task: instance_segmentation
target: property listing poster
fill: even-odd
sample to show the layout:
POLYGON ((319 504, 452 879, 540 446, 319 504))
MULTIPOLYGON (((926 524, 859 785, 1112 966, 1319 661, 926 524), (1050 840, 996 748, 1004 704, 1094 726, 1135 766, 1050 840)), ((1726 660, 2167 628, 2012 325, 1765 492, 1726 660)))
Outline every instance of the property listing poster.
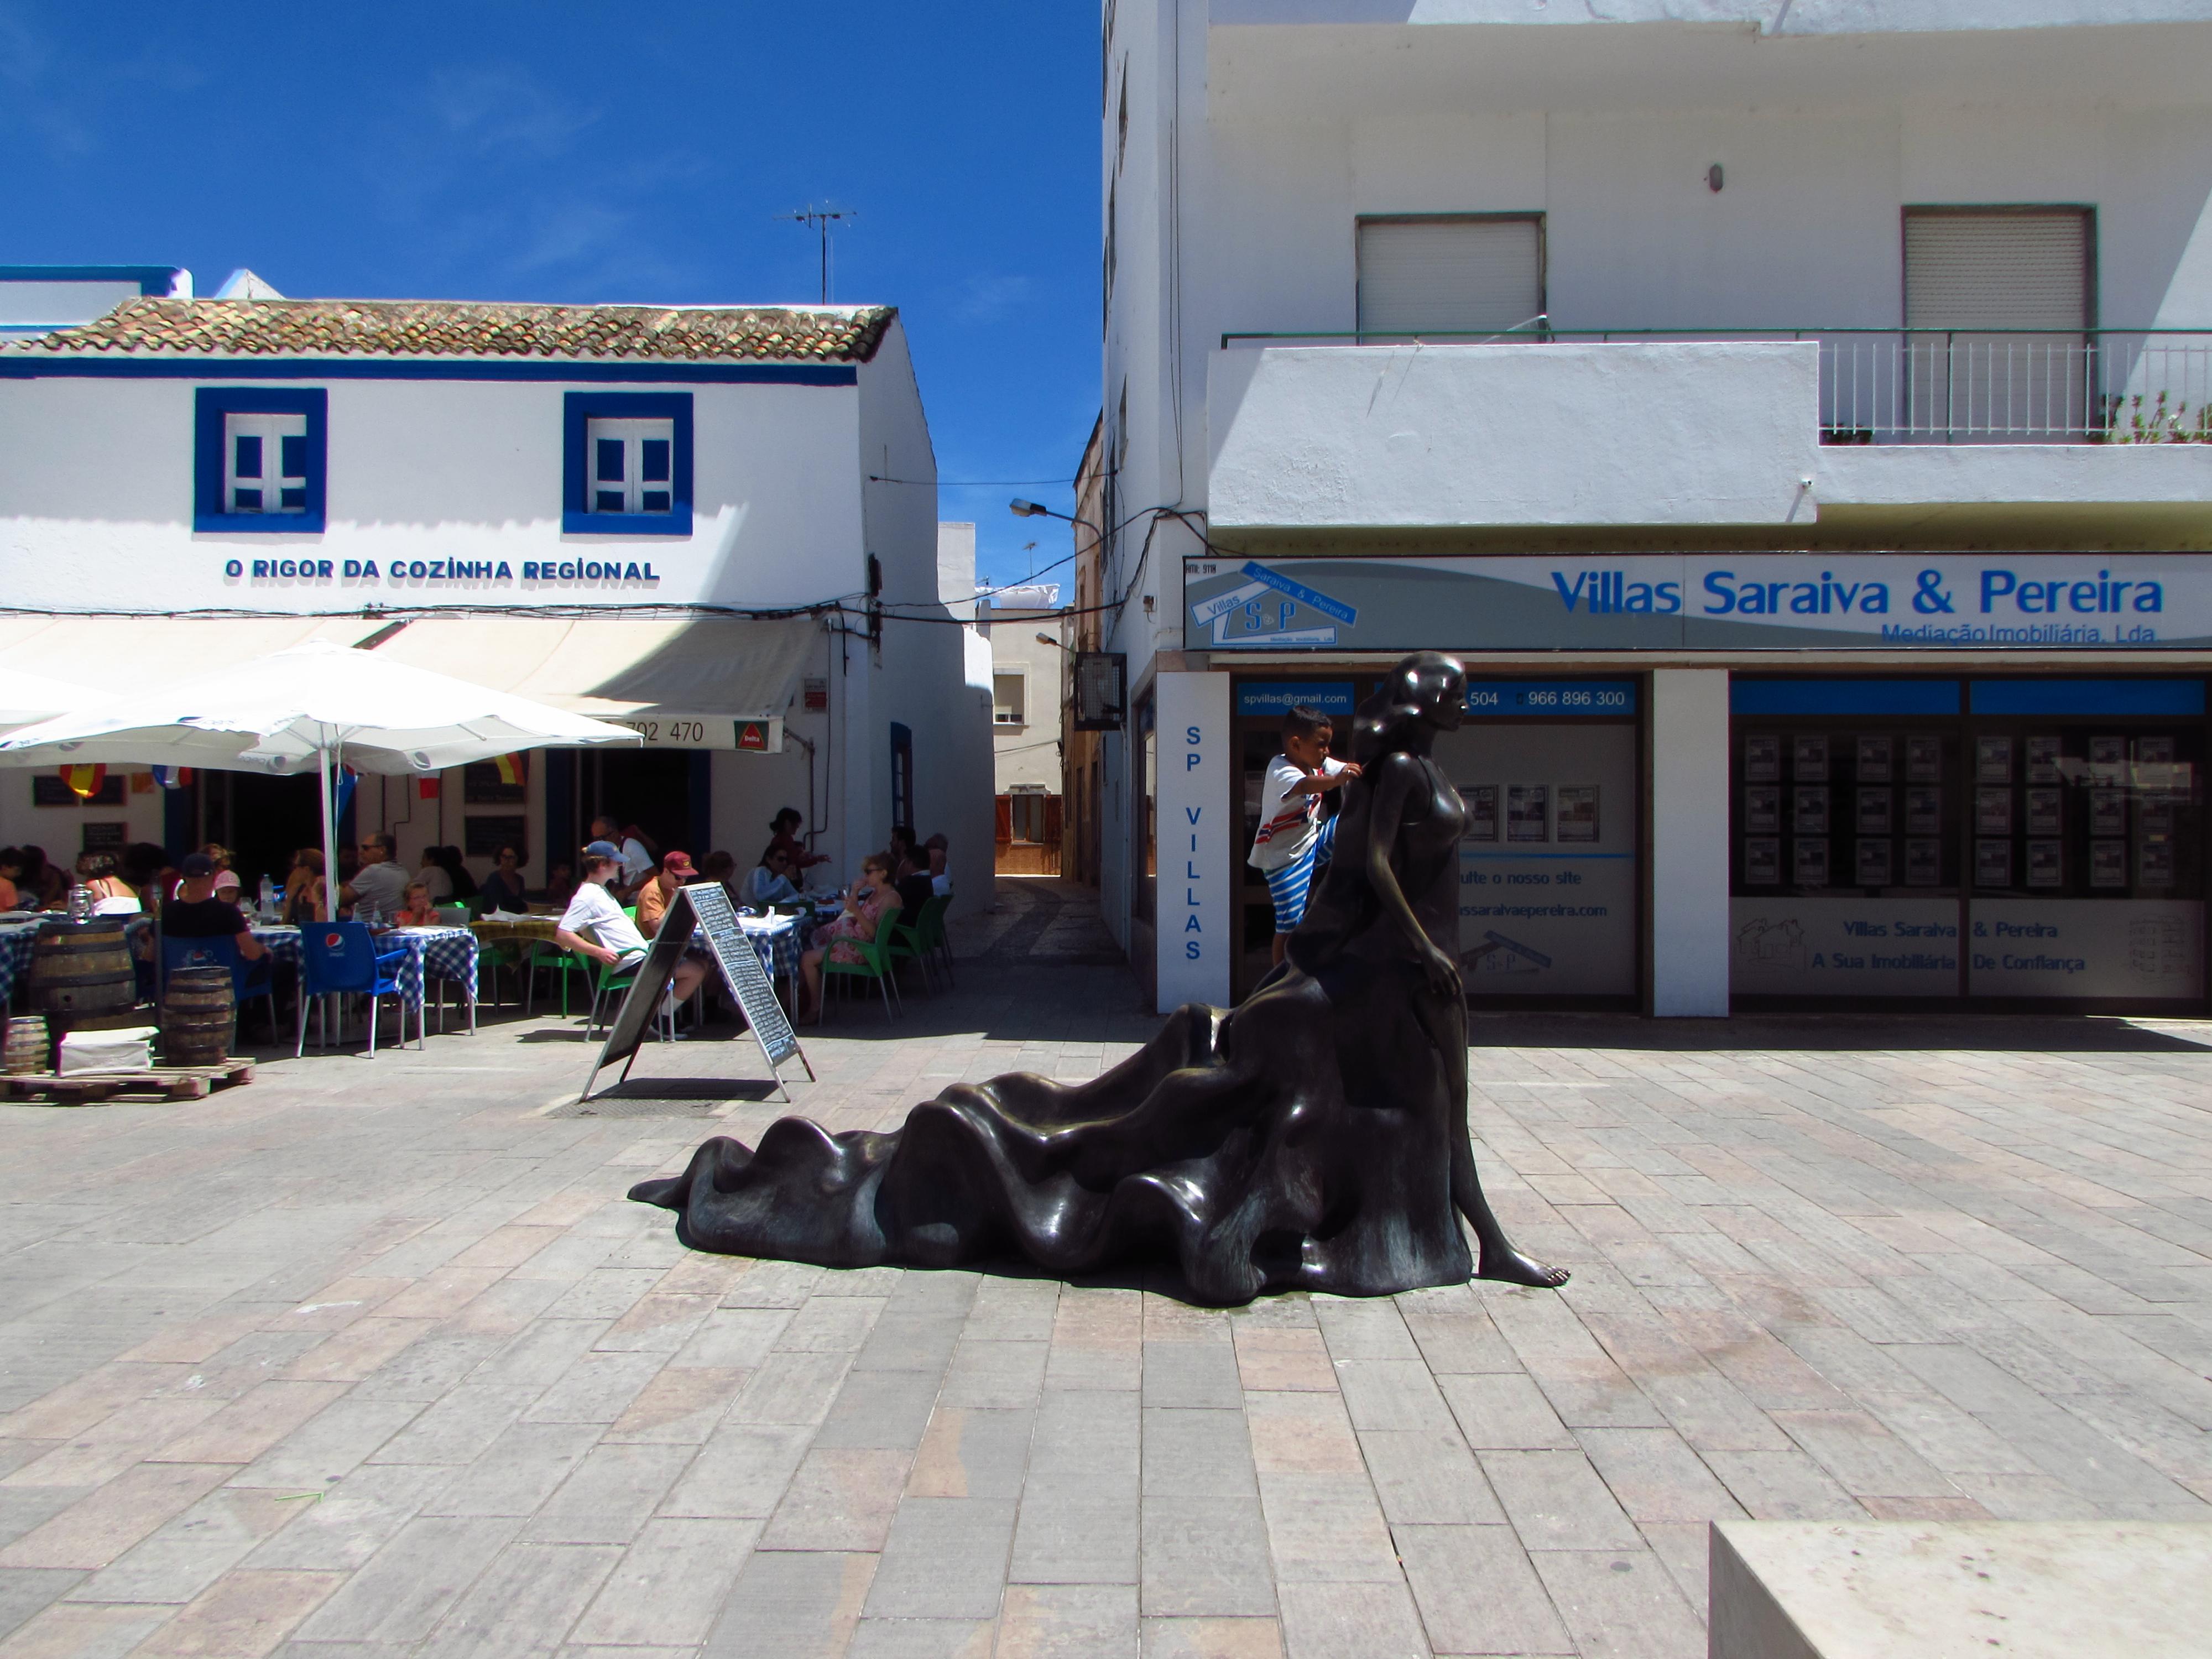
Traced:
POLYGON ((1957 997, 1960 993, 1960 906, 1955 899, 1778 896, 1740 897, 1731 900, 1731 991, 1738 996, 1957 997))
POLYGON ((1625 726, 1533 726, 1472 720, 1458 732, 1440 735, 1434 754, 1469 805, 1470 822, 1461 848, 1461 957, 1468 989, 1472 996, 1633 994, 1637 988, 1636 744, 1634 728, 1625 726))
POLYGON ((2203 904, 2196 902, 2055 898, 2046 899, 1973 900, 1968 908, 1969 989, 1972 994, 2020 997, 2199 999, 2203 995, 2203 904))

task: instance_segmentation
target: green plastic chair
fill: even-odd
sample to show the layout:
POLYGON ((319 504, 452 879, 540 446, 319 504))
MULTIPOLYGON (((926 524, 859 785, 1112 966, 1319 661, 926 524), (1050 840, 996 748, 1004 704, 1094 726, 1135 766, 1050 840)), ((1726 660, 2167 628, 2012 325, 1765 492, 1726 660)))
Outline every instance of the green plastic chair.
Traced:
POLYGON ((912 924, 894 921, 887 931, 886 953, 896 961, 914 960, 922 967, 926 990, 934 991, 931 977, 933 965, 943 965, 949 982, 952 983, 949 951, 943 927, 943 916, 951 902, 950 895, 933 896, 921 908, 912 924))
POLYGON ((850 940, 841 941, 853 945, 863 960, 856 963, 841 963, 826 955, 822 963, 823 1012, 825 1016, 831 975, 876 981, 881 992, 887 1020, 893 1018, 892 998, 896 989, 893 963, 884 939, 872 941, 850 940))
MULTIPOLYGON (((612 963, 597 964, 582 958, 586 971, 595 970, 594 992, 591 1019, 587 1026, 587 1036, 597 1035, 601 1006, 613 993, 627 991, 636 980, 635 966, 625 970, 612 963)), ((635 925, 636 916, 635 907, 623 907, 623 915, 635 925)))
POLYGON ((525 972, 526 1018, 534 1011, 535 975, 541 969, 551 972, 559 984, 562 1017, 567 1018, 569 1012, 569 983, 571 977, 582 977, 587 984, 599 964, 556 945, 544 941, 531 941, 525 972))

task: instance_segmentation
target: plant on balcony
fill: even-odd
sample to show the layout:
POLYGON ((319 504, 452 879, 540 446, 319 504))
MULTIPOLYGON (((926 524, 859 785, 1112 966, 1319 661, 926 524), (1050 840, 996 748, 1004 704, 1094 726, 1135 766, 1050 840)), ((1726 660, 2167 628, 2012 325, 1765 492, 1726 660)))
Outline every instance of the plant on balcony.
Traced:
POLYGON ((2142 393, 2131 394, 2125 401, 2126 414, 2123 421, 2116 405, 2107 441, 2116 443, 2212 443, 2212 401, 2199 405, 2192 420, 2188 402, 2177 400, 2169 410, 2167 392, 2160 390, 2146 412, 2142 393))

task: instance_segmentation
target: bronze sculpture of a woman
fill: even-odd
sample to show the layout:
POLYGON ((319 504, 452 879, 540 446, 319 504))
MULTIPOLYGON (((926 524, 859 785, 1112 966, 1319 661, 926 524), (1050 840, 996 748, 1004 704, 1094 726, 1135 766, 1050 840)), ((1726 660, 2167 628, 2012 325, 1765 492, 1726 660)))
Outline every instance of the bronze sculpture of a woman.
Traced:
POLYGON ((1468 1139, 1466 1011, 1457 962, 1458 850, 1467 810, 1430 753, 1435 736, 1464 719, 1465 672, 1453 659, 1426 652, 1403 659, 1358 714, 1354 750, 1364 775, 1346 790, 1333 856, 1282 964, 1233 1012, 1187 1005, 1145 1048, 1091 1083, 1067 1086, 1023 1073, 952 1088, 912 1110, 900 1132, 830 1133, 804 1118, 780 1119, 751 1151, 725 1137, 702 1144, 680 1176, 639 1184, 630 1196, 677 1211, 679 1238, 694 1248, 836 1266, 948 1267, 1017 1255, 1062 1276, 1155 1262, 1176 1265, 1195 1300, 1237 1304, 1273 1289, 1373 1295, 1480 1278, 1553 1287, 1568 1276, 1526 1257, 1509 1242, 1482 1194, 1468 1139), (1480 1259, 1469 1250, 1460 1218, 1474 1230, 1480 1259))

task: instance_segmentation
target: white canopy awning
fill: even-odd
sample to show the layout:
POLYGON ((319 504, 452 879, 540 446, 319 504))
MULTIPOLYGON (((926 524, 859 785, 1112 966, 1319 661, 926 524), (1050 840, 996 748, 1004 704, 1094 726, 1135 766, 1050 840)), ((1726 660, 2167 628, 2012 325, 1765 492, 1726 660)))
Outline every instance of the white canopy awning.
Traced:
POLYGON ((167 617, 17 617, 0 618, 0 666, 85 687, 82 706, 160 687, 319 638, 351 646, 388 625, 374 619, 280 617, 246 618, 190 618, 167 617))
POLYGON ((690 620, 550 619, 513 617, 428 617, 410 622, 375 647, 376 655, 453 675, 576 714, 641 727, 649 744, 708 748, 780 748, 780 723, 819 635, 819 623, 809 616, 761 620, 716 617, 690 620), (741 727, 763 728, 747 741, 741 727))
POLYGON ((350 647, 380 636, 374 654, 586 716, 633 726, 652 745, 781 750, 781 722, 821 630, 817 620, 805 616, 762 620, 717 617, 672 621, 501 616, 417 618, 226 618, 104 617, 0 618, 0 666, 86 686, 86 705, 159 688, 318 638, 350 647))

